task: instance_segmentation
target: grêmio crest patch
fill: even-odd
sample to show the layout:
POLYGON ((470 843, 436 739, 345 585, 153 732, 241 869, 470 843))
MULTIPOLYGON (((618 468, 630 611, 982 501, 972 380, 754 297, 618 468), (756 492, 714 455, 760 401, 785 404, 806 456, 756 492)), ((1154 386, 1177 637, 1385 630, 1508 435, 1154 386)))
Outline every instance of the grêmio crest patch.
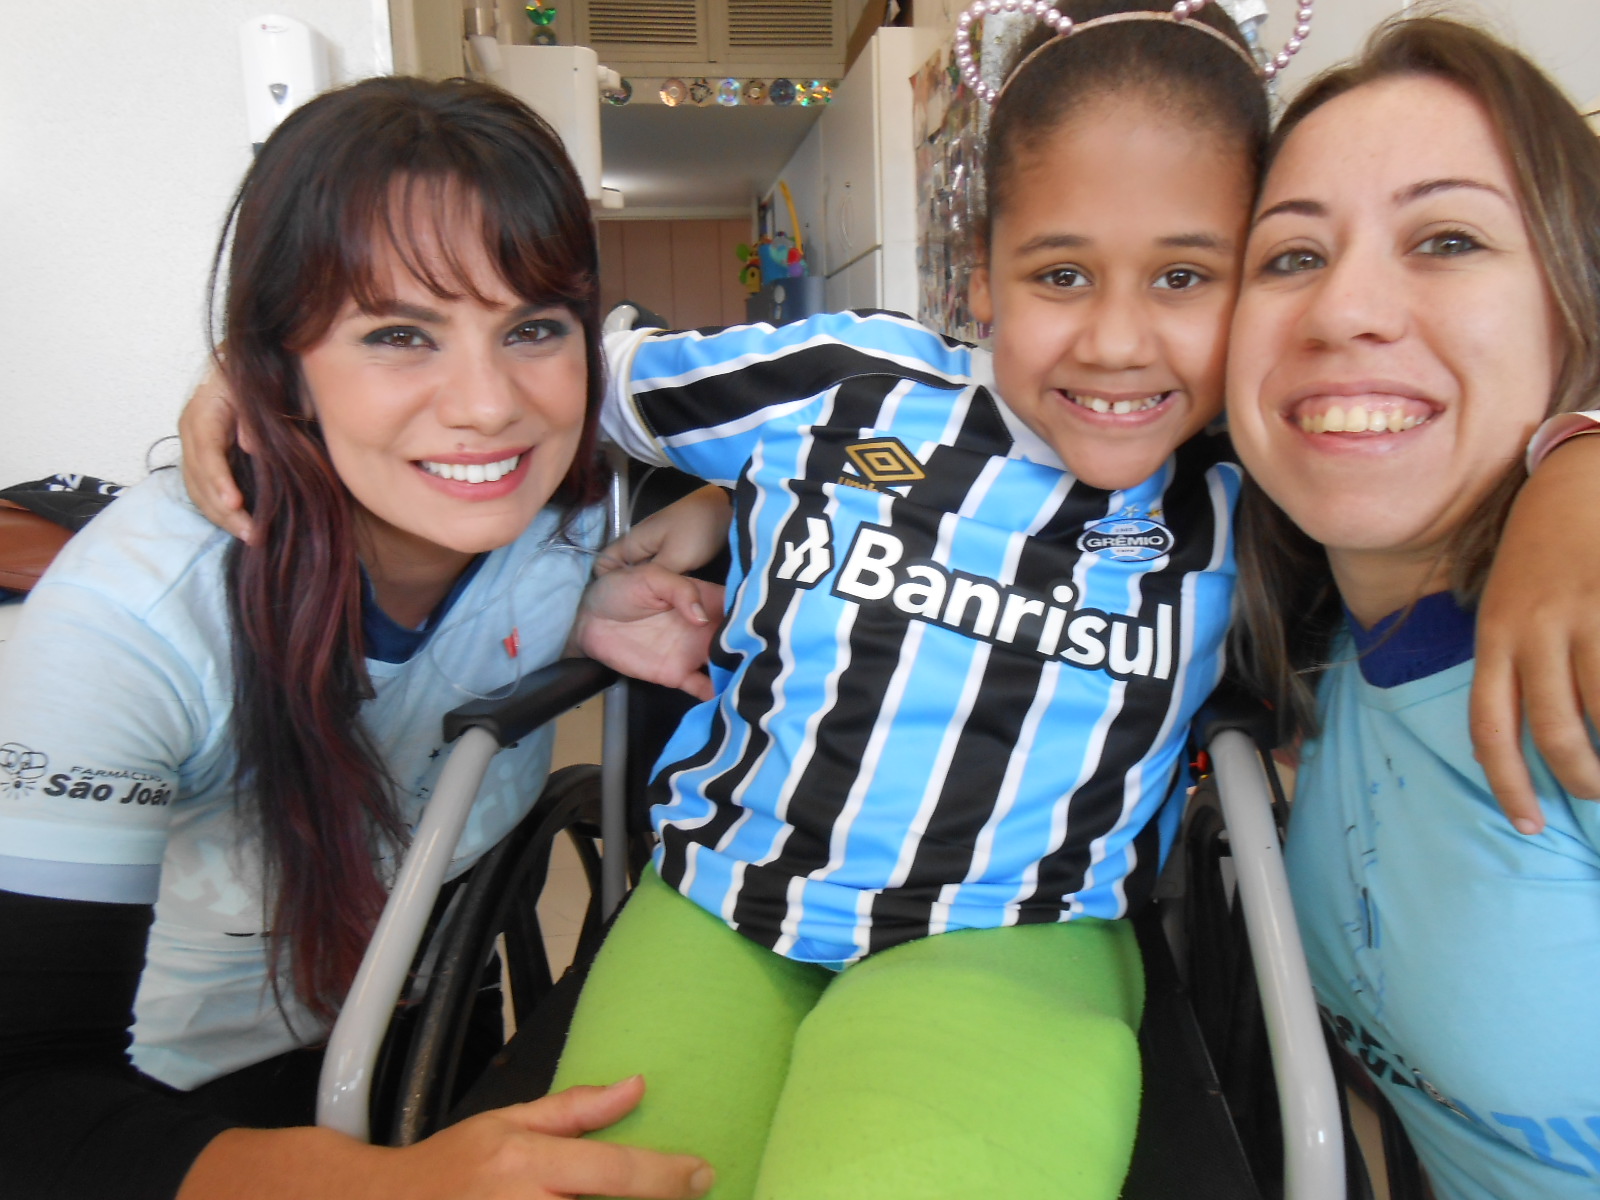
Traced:
POLYGON ((1175 545, 1175 539, 1170 529, 1155 519, 1119 514, 1086 525, 1077 543, 1081 552, 1107 556, 1115 561, 1134 562, 1150 561, 1169 554, 1175 545))

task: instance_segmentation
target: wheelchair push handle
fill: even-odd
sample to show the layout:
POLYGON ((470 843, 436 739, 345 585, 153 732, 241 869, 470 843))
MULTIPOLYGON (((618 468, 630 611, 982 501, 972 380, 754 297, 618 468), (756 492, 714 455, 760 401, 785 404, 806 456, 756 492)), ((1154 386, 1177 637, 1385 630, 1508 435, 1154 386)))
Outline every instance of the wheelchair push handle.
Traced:
POLYGON ((502 748, 515 743, 568 710, 600 693, 618 679, 616 671, 588 658, 567 658, 535 671, 524 678, 513 692, 504 697, 471 701, 445 715, 442 733, 446 742, 454 742, 469 728, 483 729, 491 735, 502 748))
POLYGON ((1271 1050, 1284 1131, 1285 1200, 1346 1200, 1346 1184, 1343 1131, 1338 1086, 1327 1052, 1289 891, 1273 809, 1273 793, 1260 743, 1236 723, 1217 721, 1208 728, 1208 745, 1228 834, 1271 1050))

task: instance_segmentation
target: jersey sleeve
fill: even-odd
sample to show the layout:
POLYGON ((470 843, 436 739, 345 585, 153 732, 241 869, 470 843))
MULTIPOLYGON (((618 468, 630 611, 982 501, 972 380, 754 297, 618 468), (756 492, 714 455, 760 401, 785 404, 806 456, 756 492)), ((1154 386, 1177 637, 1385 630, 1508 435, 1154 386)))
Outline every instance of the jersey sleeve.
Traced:
POLYGON ((197 723, 203 690, 190 663, 147 620, 98 590, 47 579, 30 597, 0 665, 0 889, 37 896, 116 903, 154 903, 182 767, 203 735, 197 723))
POLYGON ((847 379, 880 373, 952 388, 964 387, 971 379, 971 349, 894 314, 826 313, 782 326, 755 324, 716 330, 669 332, 649 330, 608 335, 605 346, 610 375, 601 424, 608 437, 631 456, 658 465, 671 465, 710 482, 732 486, 757 447, 764 425, 813 405, 820 410, 829 392, 847 379))

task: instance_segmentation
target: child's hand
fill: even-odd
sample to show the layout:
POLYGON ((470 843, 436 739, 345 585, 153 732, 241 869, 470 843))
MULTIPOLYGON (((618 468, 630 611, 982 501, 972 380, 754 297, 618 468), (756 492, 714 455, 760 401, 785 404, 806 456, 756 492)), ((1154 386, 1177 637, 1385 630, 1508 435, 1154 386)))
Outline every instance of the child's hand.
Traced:
POLYGON ((1522 833, 1537 833, 1545 824, 1520 747, 1523 717, 1540 753, 1567 791, 1577 797, 1600 798, 1600 760, 1585 717, 1600 719, 1600 467, 1600 435, 1575 439, 1552 452, 1521 491, 1502 537, 1479 611, 1475 678, 1471 702, 1471 727, 1477 756, 1503 809, 1522 833))
POLYGON ((192 395, 179 418, 179 432, 183 450, 182 468, 185 485, 192 501, 207 519, 243 541, 250 541, 252 527, 249 515, 244 509, 244 500, 228 466, 227 453, 240 437, 230 391, 219 367, 214 363, 192 395))
POLYGON ((630 677, 681 689, 700 700, 710 699, 714 692, 705 668, 716 627, 710 614, 721 610, 723 587, 679 575, 653 564, 622 569, 614 569, 593 581, 586 591, 568 648, 587 655, 630 677))
POLYGON ((597 576, 621 568, 651 563, 677 573, 691 571, 710 562, 725 545, 731 516, 731 506, 726 492, 718 486, 708 485, 693 492, 642 521, 602 551, 594 569, 597 576))

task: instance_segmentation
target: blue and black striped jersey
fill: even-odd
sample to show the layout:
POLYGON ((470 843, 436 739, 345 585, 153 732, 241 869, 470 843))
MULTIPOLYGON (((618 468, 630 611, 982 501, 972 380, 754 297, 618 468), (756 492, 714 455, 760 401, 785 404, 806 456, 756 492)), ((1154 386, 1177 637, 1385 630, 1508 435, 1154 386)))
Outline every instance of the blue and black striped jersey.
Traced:
POLYGON ((727 619, 712 656, 716 698, 693 709, 666 750, 654 786, 659 870, 667 882, 756 941, 798 960, 838 964, 931 932, 1088 916, 1118 918, 1149 894, 1182 805, 1165 803, 1183 781, 1182 753, 1189 721, 1221 675, 1234 572, 1230 522, 1241 478, 1224 436, 1201 435, 1183 446, 1150 481, 1117 493, 1085 486, 991 393, 988 356, 891 314, 841 314, 791 324, 684 333, 613 335, 606 429, 630 453, 734 488, 736 510, 727 619))

